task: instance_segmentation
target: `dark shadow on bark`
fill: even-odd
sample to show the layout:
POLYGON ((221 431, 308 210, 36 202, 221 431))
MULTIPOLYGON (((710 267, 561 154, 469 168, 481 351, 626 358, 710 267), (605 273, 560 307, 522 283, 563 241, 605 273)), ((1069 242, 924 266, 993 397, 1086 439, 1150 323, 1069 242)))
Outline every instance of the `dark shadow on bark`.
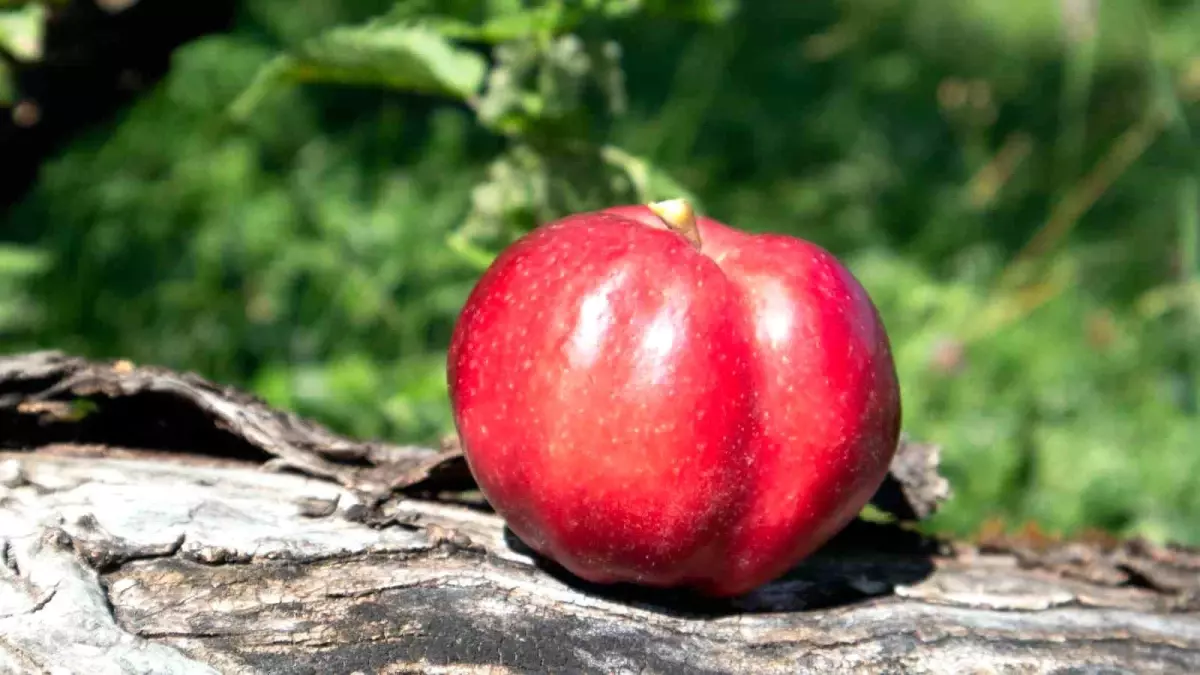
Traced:
POLYGON ((44 415, 22 414, 19 409, 0 406, 0 447, 31 448, 57 443, 70 443, 82 445, 103 445, 128 448, 152 448, 156 450, 262 463, 273 457, 235 433, 214 424, 214 420, 188 400, 168 393, 144 392, 135 396, 115 397, 96 395, 82 397, 68 396, 42 401, 44 415))
POLYGON ((599 584, 582 580, 555 562, 535 552, 506 526, 504 533, 505 541, 512 550, 531 556, 540 569, 581 593, 648 609, 679 618, 718 618, 731 615, 790 611, 816 611, 848 606, 892 593, 896 585, 915 584, 929 577, 935 569, 932 557, 940 549, 940 542, 895 525, 856 520, 815 553, 778 579, 738 598, 720 599, 705 597, 686 589, 657 589, 628 584, 599 584))

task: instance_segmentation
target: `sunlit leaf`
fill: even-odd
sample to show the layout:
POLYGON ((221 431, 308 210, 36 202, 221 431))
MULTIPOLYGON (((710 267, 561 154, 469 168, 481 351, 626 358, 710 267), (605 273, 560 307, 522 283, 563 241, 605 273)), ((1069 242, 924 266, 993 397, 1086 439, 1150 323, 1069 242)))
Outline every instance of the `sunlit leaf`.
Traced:
MULTIPOLYGON (((0 53, 22 62, 35 61, 42 57, 45 17, 46 7, 40 3, 29 3, 9 2, 0 4, 0 53)), ((17 87, 11 67, 4 59, 0 57, 0 106, 9 106, 16 102, 18 95, 17 87)))
POLYGON ((22 61, 34 61, 42 56, 46 7, 40 3, 29 3, 14 9, 0 9, 0 48, 22 61))
POLYGON ((46 252, 29 247, 4 244, 0 244, 0 280, 27 276, 39 273, 47 269, 50 263, 50 257, 46 252))
POLYGON ((371 23, 359 26, 335 28, 305 43, 293 53, 281 55, 263 67, 253 83, 233 105, 234 116, 246 116, 273 87, 294 83, 319 83, 375 87, 424 94, 449 96, 460 99, 468 99, 475 95, 483 83, 487 68, 483 55, 457 45, 430 27, 415 25, 388 25, 384 23, 371 23))
POLYGON ((448 38, 494 44, 517 40, 525 40, 540 36, 557 34, 572 29, 577 22, 565 11, 560 3, 549 3, 543 6, 534 8, 521 8, 515 11, 500 13, 487 18, 483 22, 474 23, 453 17, 426 17, 421 22, 448 38))

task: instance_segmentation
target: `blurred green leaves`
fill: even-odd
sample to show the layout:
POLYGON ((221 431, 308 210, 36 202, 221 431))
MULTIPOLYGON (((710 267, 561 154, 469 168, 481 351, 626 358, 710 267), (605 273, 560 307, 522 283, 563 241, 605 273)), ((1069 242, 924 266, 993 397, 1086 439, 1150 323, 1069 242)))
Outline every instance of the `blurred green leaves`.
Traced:
POLYGON ((51 261, 47 253, 37 248, 0 244, 0 341, 6 335, 33 328, 36 324, 41 309, 31 295, 27 291, 27 286, 32 278, 50 269, 51 261))
POLYGON ((11 56, 23 61, 31 61, 41 58, 46 6, 39 2, 16 3, 14 8, 7 8, 0 4, 0 47, 11 56))
POLYGON ((965 533, 990 517, 1066 530, 1090 526, 1200 542, 1200 454, 1197 229, 1195 124, 1200 93, 1200 10, 1195 3, 880 2, 854 0, 784 3, 462 0, 248 0, 238 27, 179 48, 166 80, 111 122, 80 138, 45 166, 37 185, 0 228, 0 338, 9 349, 54 347, 198 370, 359 436, 431 443, 452 428, 445 396, 444 350, 463 299, 495 253, 535 225, 573 211, 687 194, 707 213, 749 230, 803 235, 843 256, 876 299, 895 345, 909 432, 946 446, 945 461, 957 494, 936 525, 965 533))
POLYGON ((17 100, 18 94, 13 76, 12 67, 17 62, 31 62, 41 58, 46 6, 39 2, 8 2, 0 5, 0 106, 10 106, 17 100))
MULTIPOLYGON (((618 147, 595 141, 593 130, 604 121, 597 120, 589 100, 596 95, 603 102, 600 112, 612 118, 623 115, 627 106, 619 44, 609 39, 586 39, 571 31, 589 20, 631 16, 643 10, 639 3, 594 1, 581 3, 550 2, 530 7, 518 2, 483 3, 473 21, 438 10, 437 3, 400 3, 383 16, 357 26, 332 28, 271 59, 230 108, 234 120, 249 121, 262 101, 287 85, 308 84, 360 87, 448 97, 472 109, 479 127, 509 140, 508 148, 497 157, 472 192, 470 213, 444 243, 476 270, 486 266, 498 250, 522 232, 563 214, 619 202, 644 201, 687 193, 662 169, 618 147), (490 44, 489 58, 470 44, 490 44)), ((694 15, 710 20, 723 16, 712 3, 696 2, 694 15)), ((675 14, 692 4, 671 5, 675 14)))
MULTIPOLYGON (((297 84, 352 86, 449 97, 474 111, 476 125, 510 141, 473 190, 469 213, 445 241, 446 246, 474 269, 484 269, 498 250, 519 234, 557 216, 609 204, 683 195, 684 189, 657 166, 622 149, 593 141, 596 118, 588 97, 599 95, 602 114, 617 118, 625 112, 626 98, 619 44, 611 40, 587 40, 571 31, 591 19, 631 16, 641 10, 637 2, 551 2, 531 7, 518 2, 487 2, 472 20, 448 14, 435 2, 407 2, 362 25, 333 27, 266 62, 248 87, 230 106, 233 119, 245 124, 264 100, 287 86, 297 84), (491 44, 488 58, 471 44, 491 44)), ((707 2, 696 2, 697 16, 712 19, 717 16, 707 2)))
POLYGON ((335 28, 304 43, 291 53, 278 56, 262 68, 254 82, 232 106, 232 113, 238 120, 248 117, 262 98, 281 85, 297 83, 332 83, 381 87, 428 95, 445 95, 465 100, 474 96, 482 84, 486 69, 484 58, 476 53, 456 46, 447 38, 430 28, 418 25, 394 25, 383 22, 373 22, 362 26, 335 28))
POLYGON ((587 9, 587 3, 548 2, 539 6, 527 7, 522 2, 488 2, 482 18, 474 21, 451 15, 418 12, 419 3, 404 3, 394 9, 391 17, 396 20, 430 27, 449 39, 498 45, 504 43, 531 40, 548 39, 574 27, 587 9))

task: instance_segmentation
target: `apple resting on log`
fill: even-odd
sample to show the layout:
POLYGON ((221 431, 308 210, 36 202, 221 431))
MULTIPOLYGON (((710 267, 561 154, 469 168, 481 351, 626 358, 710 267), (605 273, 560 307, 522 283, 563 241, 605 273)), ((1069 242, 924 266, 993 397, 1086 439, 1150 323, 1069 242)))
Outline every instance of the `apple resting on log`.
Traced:
POLYGON ((901 415, 899 388, 889 342, 878 312, 862 286, 831 253, 792 236, 747 233, 694 213, 684 200, 581 213, 541 226, 505 249, 480 279, 463 308, 448 354, 448 379, 454 416, 470 469, 488 500, 523 542, 586 581, 691 587, 711 596, 738 596, 776 578, 824 543, 858 514, 882 483, 898 443, 901 415))

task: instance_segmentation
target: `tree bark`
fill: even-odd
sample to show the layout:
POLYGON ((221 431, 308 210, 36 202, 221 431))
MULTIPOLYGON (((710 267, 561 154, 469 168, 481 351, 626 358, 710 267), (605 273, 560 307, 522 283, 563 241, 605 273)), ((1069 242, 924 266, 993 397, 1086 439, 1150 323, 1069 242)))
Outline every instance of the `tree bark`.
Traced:
MULTIPOLYGON (((1030 536, 967 543, 929 540, 905 522, 857 522, 783 578, 735 601, 703 600, 683 592, 585 584, 526 550, 477 496, 457 448, 428 449, 356 442, 196 376, 123 363, 97 364, 52 353, 0 358, 0 590, 0 671, 17 673, 263 673, 540 672, 569 673, 1200 672, 1200 550, 1100 538, 1068 542, 1030 536)), ((900 455, 879 502, 905 521, 927 514, 947 494, 929 447, 913 444, 900 455)))

